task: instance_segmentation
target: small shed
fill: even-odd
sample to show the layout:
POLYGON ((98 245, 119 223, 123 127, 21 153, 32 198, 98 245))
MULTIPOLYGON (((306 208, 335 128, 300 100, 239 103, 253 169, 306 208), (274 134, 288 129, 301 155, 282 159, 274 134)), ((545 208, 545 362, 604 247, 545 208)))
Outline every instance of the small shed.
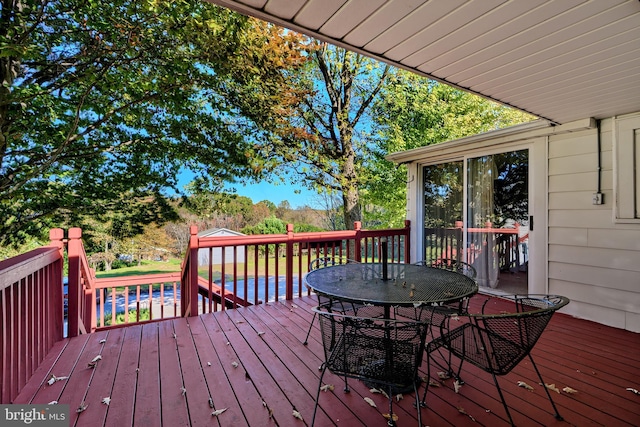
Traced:
MULTIPOLYGON (((246 234, 224 228, 216 228, 207 230, 198 233, 198 237, 202 238, 205 237, 244 236, 246 234)), ((211 251, 207 248, 199 249, 198 256, 198 266, 209 265, 210 261, 209 256, 211 251)), ((211 261, 212 264, 220 264, 222 261, 222 248, 213 248, 211 253, 213 257, 211 261)), ((225 263, 234 263, 234 247, 225 247, 225 263)), ((236 256, 235 263, 245 263, 245 253, 244 248, 239 247, 236 251, 236 256)))

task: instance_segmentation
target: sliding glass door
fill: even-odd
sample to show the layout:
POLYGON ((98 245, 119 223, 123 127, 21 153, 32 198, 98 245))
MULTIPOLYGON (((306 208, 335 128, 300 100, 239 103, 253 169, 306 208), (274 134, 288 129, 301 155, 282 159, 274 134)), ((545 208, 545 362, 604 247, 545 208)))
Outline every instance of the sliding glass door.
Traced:
POLYGON ((425 259, 431 263, 447 258, 467 262, 475 268, 479 286, 511 293, 527 292, 529 193, 529 151, 525 149, 424 167, 423 173, 424 181, 425 229, 424 236, 425 259))

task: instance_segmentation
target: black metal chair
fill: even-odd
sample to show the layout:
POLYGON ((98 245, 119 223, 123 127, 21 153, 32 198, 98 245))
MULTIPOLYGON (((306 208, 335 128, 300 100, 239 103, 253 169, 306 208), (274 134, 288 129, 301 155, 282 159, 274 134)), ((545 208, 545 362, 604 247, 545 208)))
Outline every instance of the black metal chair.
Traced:
MULTIPOLYGON (((353 311, 354 315, 358 308, 353 304, 343 302, 339 300, 334 300, 319 294, 317 294, 318 302, 319 306, 329 311, 340 313, 348 313, 353 311)), ((325 257, 319 257, 311 261, 309 265, 309 272, 320 268, 336 265, 351 263, 357 263, 357 261, 341 257, 331 257, 327 256, 325 257)), ((304 341, 302 345, 307 345, 310 334, 315 320, 318 313, 314 313, 312 320, 304 341)))
MULTIPOLYGON (((545 384, 530 352, 550 320, 554 312, 569 303, 569 298, 555 295, 514 295, 509 297, 514 302, 514 311, 507 313, 501 312, 496 314, 484 313, 489 298, 483 305, 481 314, 468 314, 462 318, 463 323, 459 326, 449 330, 446 319, 440 326, 441 332, 439 337, 432 340, 426 347, 428 371, 426 386, 422 400, 423 406, 428 391, 431 365, 431 354, 442 347, 461 360, 455 378, 461 383, 460 373, 464 362, 468 362, 491 374, 511 424, 514 424, 496 376, 506 375, 523 359, 528 356, 541 384, 545 384)), ((558 420, 562 420, 547 388, 543 386, 558 420)))
MULTIPOLYGON (((449 317, 463 315, 468 313, 468 308, 469 298, 464 298, 456 302, 437 306, 429 306, 420 308, 419 315, 421 319, 426 319, 430 324, 430 332, 433 337, 440 331, 440 327, 445 320, 449 317)), ((474 267, 468 263, 454 259, 440 258, 433 261, 421 261, 415 264, 452 271, 462 274, 474 280, 476 279, 477 273, 474 267)), ((437 362, 440 367, 445 370, 449 376, 453 375, 451 367, 451 355, 439 352, 444 364, 437 362)))
POLYGON ((314 423, 324 375, 327 369, 337 375, 344 376, 345 392, 349 391, 347 377, 361 380, 373 387, 384 389, 389 399, 389 418, 388 425, 394 426, 393 407, 393 399, 398 390, 413 389, 416 397, 416 406, 418 410, 418 424, 421 425, 418 389, 420 382, 417 369, 421 365, 428 325, 424 322, 350 316, 325 311, 317 306, 313 311, 319 316, 325 359, 322 367, 311 426, 314 423))

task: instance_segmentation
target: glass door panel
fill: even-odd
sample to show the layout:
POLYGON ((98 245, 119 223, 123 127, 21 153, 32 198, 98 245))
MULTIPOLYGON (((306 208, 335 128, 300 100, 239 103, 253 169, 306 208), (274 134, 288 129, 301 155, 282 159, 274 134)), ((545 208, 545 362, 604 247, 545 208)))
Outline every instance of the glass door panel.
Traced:
POLYGON ((425 217, 424 222, 424 255, 423 260, 429 264, 445 258, 462 260, 463 235, 462 230, 464 177, 463 173, 464 169, 462 160, 453 162, 423 167, 425 217))
POLYGON ((475 267, 479 286, 499 289, 511 293, 527 291, 528 239, 528 149, 468 159, 467 165, 467 214, 466 221, 467 261, 475 267))

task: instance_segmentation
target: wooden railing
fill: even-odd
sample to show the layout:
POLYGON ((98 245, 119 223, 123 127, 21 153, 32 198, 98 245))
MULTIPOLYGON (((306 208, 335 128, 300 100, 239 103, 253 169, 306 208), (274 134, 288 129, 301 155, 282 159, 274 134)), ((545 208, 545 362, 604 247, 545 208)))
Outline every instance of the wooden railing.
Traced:
POLYGON ((56 229, 50 232, 51 246, 39 248, 4 261, 0 261, 0 372, 2 380, 0 384, 0 403, 10 403, 32 375, 53 345, 63 337, 63 290, 62 286, 63 270, 63 261, 62 230, 56 229))
POLYGON ((409 262, 409 221, 404 228, 385 230, 362 230, 358 222, 354 230, 328 232, 294 233, 292 225, 287 225, 287 234, 251 236, 199 238, 195 227, 191 227, 191 236, 181 272, 149 275, 98 279, 88 263, 80 228, 70 228, 66 240, 62 229, 55 229, 50 232, 51 245, 0 262, 0 342, 1 348, 0 371, 2 378, 0 389, 0 403, 10 403, 34 372, 53 345, 65 336, 64 329, 63 254, 66 243, 68 257, 67 336, 71 337, 101 329, 179 316, 189 316, 285 298, 289 300, 309 292, 303 285, 303 277, 312 258, 326 256, 339 256, 364 262, 381 260, 381 240, 387 239, 387 257, 390 262, 409 262), (207 263, 198 263, 201 254, 208 255, 207 263))
POLYGON ((181 288, 182 315, 187 316, 250 304, 282 299, 290 300, 309 292, 303 284, 303 277, 311 260, 321 256, 339 256, 362 262, 381 261, 381 239, 386 239, 388 247, 388 261, 393 262, 410 262, 409 220, 402 229, 362 230, 358 222, 354 230, 294 233, 292 224, 287 225, 287 234, 276 235, 198 237, 197 227, 191 227, 190 243, 183 265, 181 288), (195 282, 201 286, 192 286, 195 282))
POLYGON ((181 276, 181 272, 165 273, 109 278, 98 278, 95 282, 95 298, 92 298, 94 317, 93 329, 103 329, 109 327, 123 326, 134 323, 142 323, 180 316, 179 302, 180 298, 179 285, 181 276))
POLYGON ((493 228, 491 223, 487 223, 485 228, 471 228, 463 229, 462 222, 457 220, 455 227, 441 228, 425 228, 425 243, 424 247, 426 260, 430 262, 445 258, 472 263, 489 247, 491 251, 495 250, 500 270, 506 270, 518 267, 525 261, 520 258, 520 250, 519 245, 528 238, 528 234, 520 237, 520 225, 516 223, 514 228, 493 228), (463 234, 465 230, 468 234, 468 239, 466 251, 463 247, 463 234))

